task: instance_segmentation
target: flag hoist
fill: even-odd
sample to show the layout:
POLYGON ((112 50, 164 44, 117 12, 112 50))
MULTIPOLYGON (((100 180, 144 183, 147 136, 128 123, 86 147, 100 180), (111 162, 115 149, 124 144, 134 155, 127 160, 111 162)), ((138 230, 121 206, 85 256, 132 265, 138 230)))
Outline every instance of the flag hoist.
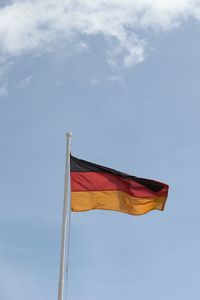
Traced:
POLYGON ((71 155, 71 142, 72 134, 67 132, 65 179, 64 197, 63 214, 60 267, 60 276, 59 283, 58 300, 63 300, 64 294, 65 263, 67 272, 66 277, 67 279, 68 275, 69 237, 70 229, 70 216, 71 210, 74 212, 81 212, 95 209, 106 210, 113 210, 133 215, 142 215, 154 210, 164 210, 169 188, 167 184, 157 181, 138 177, 117 171, 113 169, 90 162, 77 158, 71 155))

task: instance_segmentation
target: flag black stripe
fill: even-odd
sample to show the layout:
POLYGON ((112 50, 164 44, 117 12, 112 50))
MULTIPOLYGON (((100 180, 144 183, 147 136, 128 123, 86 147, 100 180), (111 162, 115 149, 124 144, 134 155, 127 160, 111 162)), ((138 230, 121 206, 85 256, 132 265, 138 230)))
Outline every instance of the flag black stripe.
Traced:
POLYGON ((155 192, 158 192, 167 187, 167 185, 153 180, 141 178, 124 173, 118 171, 110 168, 93 163, 80 159, 77 158, 71 155, 71 172, 100 172, 113 174, 130 180, 133 180, 138 183, 155 192))

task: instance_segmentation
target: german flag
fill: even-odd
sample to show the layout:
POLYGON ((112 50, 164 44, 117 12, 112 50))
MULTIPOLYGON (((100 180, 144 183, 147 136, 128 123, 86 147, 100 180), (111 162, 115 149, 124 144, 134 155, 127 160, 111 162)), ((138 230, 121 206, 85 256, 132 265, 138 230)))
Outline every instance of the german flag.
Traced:
POLYGON ((164 210, 165 203, 167 198, 168 190, 168 185, 157 181, 140 178, 133 176, 96 164, 77 158, 71 155, 71 209, 75 212, 81 212, 95 209, 108 210, 113 210, 126 213, 133 215, 141 215, 153 210, 164 210))

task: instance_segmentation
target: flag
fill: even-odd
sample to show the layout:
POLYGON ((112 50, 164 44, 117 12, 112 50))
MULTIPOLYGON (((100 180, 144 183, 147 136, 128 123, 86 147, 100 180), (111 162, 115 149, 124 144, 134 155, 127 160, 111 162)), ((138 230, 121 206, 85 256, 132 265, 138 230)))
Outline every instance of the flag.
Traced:
POLYGON ((70 171, 71 179, 71 209, 75 212, 81 212, 96 209, 109 210, 113 210, 126 213, 133 215, 141 215, 153 210, 164 210, 165 203, 167 198, 168 190, 168 185, 154 180, 146 179, 130 175, 93 163, 77 158, 71 155, 70 161, 71 167, 70 171))

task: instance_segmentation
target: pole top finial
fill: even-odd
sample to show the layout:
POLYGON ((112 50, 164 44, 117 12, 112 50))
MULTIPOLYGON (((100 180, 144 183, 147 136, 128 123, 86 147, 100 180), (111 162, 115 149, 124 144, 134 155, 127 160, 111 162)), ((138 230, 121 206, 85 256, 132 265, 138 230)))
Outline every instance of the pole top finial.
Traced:
POLYGON ((71 138, 72 136, 72 132, 67 132, 66 134, 66 138, 71 138))

